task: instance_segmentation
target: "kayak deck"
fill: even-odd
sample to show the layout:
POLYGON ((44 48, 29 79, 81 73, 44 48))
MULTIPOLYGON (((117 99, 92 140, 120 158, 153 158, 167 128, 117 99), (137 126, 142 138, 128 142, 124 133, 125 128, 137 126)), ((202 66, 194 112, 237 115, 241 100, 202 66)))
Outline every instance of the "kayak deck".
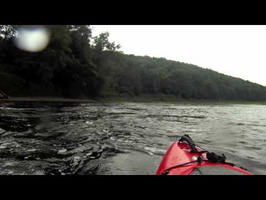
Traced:
POLYGON ((229 163, 217 163, 209 161, 207 157, 207 152, 203 153, 205 151, 196 145, 196 149, 201 153, 191 153, 190 145, 186 142, 175 141, 170 147, 167 152, 163 158, 161 163, 158 168, 156 175, 160 175, 167 170, 167 175, 253 175, 253 174, 244 169, 229 163), (196 161, 200 158, 201 162, 196 161))

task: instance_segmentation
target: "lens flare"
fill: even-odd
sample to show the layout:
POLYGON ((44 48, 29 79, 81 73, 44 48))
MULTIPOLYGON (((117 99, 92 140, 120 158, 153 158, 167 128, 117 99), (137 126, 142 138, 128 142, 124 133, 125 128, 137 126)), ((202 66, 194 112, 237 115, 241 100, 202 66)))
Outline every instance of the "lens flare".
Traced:
POLYGON ((48 30, 44 27, 35 26, 37 27, 24 28, 20 28, 18 31, 18 36, 14 41, 15 45, 20 49, 26 51, 33 52, 37 52, 41 51, 45 49, 49 43, 50 38, 50 34, 48 30))

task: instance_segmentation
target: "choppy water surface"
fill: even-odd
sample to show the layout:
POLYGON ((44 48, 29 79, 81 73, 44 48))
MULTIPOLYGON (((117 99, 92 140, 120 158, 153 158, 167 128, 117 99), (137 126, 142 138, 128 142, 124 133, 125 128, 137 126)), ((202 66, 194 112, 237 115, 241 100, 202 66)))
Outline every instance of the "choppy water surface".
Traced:
POLYGON ((224 153, 229 161, 247 168, 255 174, 266 174, 266 106, 261 105, 211 104, 189 103, 0 103, 0 174, 33 175, 53 175, 82 174, 149 175, 155 174, 162 157, 171 143, 184 134, 188 134, 203 148, 219 153, 224 153))

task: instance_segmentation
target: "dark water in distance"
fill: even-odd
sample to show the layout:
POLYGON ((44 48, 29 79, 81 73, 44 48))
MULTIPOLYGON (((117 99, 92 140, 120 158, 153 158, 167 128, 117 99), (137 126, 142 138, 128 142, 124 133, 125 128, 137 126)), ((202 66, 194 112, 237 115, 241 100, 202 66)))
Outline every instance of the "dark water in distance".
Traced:
POLYGON ((225 154, 228 161, 244 167, 256 174, 266 174, 266 106, 260 105, 219 104, 189 103, 106 103, 24 103, 0 103, 0 175, 7 175, 11 174, 18 175, 75 174, 138 175, 151 175, 155 174, 162 157, 170 145, 183 134, 189 134, 198 145, 207 150, 225 154))

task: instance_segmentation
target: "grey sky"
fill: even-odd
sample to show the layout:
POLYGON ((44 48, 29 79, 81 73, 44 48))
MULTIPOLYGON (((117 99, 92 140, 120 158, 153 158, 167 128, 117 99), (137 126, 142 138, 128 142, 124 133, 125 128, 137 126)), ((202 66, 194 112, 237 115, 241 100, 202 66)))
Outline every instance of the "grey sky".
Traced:
POLYGON ((266 86, 265 70, 266 66, 266 25, 207 25, 97 25, 93 25, 93 36, 97 35, 102 32, 107 31, 110 33, 110 40, 122 45, 121 50, 126 54, 133 54, 142 56, 147 55, 151 57, 163 57, 170 60, 174 60, 197 65, 204 68, 208 68, 218 72, 237 77, 266 86))

